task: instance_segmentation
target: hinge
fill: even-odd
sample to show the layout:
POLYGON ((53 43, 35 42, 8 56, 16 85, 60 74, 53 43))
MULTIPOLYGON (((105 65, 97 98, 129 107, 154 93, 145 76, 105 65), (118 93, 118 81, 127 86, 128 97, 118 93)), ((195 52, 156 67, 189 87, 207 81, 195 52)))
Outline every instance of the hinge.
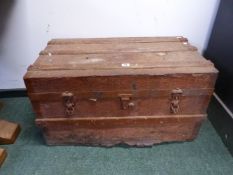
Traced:
POLYGON ((67 92, 63 92, 62 95, 63 101, 65 108, 65 112, 67 116, 69 116, 73 115, 75 108, 75 102, 73 93, 66 91, 67 92))
POLYGON ((173 114, 177 114, 180 110, 180 100, 183 93, 183 91, 181 89, 177 88, 175 89, 173 89, 171 93, 171 97, 170 108, 170 112, 173 114))

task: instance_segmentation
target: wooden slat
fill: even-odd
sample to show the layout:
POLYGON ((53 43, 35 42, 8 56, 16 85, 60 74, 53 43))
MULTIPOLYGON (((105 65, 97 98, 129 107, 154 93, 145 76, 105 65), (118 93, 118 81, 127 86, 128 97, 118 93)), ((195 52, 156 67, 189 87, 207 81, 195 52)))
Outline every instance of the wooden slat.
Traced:
MULTIPOLYGON (((140 98, 155 98, 164 97, 169 98, 171 94, 171 89, 161 89, 155 90, 149 89, 151 90, 140 90, 134 91, 136 90, 131 90, 107 91, 103 91, 99 92, 97 91, 93 92, 84 90, 83 93, 80 89, 80 91, 72 91, 72 93, 75 97, 76 100, 99 99, 99 100, 103 99, 107 99, 118 98, 120 93, 121 94, 132 94, 132 97, 137 99, 140 98)), ((53 102, 60 101, 61 99, 61 92, 54 92, 34 93, 30 93, 29 91, 28 96, 29 96, 31 101, 36 102, 36 101, 45 102, 53 102)), ((206 89, 182 89, 182 96, 208 96, 212 95, 213 91, 213 88, 208 88, 206 89)))
POLYGON ((81 54, 106 53, 130 53, 151 52, 162 52, 183 51, 195 51, 198 49, 197 48, 185 42, 186 43, 176 42, 160 42, 158 43, 131 43, 111 44, 112 43, 106 44, 75 44, 55 45, 49 45, 39 54, 44 55, 72 55, 81 54))
POLYGON ((76 119, 69 118, 57 119, 59 118, 41 119, 36 119, 37 125, 41 127, 44 132, 44 136, 46 140, 47 144, 52 145, 83 144, 81 145, 93 145, 112 146, 118 144, 126 144, 130 145, 139 146, 152 145, 156 143, 176 141, 180 141, 191 140, 195 138, 198 132, 201 122, 206 118, 206 114, 198 114, 200 115, 195 115, 151 116, 142 116, 106 118, 74 118, 76 119))
MULTIPOLYGON (((132 97, 131 102, 134 103, 134 107, 124 110, 122 109, 122 105, 119 97, 108 99, 98 99, 94 101, 87 99, 78 100, 74 100, 75 106, 72 116, 68 116, 68 118, 73 118, 78 117, 76 118, 99 117, 108 117, 110 118, 116 116, 120 118, 130 116, 140 116, 163 115, 172 115, 170 107, 171 99, 170 101, 171 96, 165 97, 149 98, 145 97, 139 98, 132 97)), ((56 101, 49 101, 51 100, 45 101, 32 101, 34 110, 37 114, 37 118, 47 118, 51 117, 58 118, 64 118, 66 115, 66 110, 63 99, 60 94, 60 99, 56 101)), ((179 105, 179 115, 191 115, 196 114, 205 113, 210 99, 209 95, 201 96, 182 96, 179 105)), ((46 96, 48 100, 51 96, 46 96)), ((91 99, 95 99, 94 97, 91 99)))
POLYGON ((189 41, 185 38, 181 36, 174 37, 170 36, 172 37, 126 37, 108 38, 73 38, 53 39, 47 43, 49 44, 47 45, 62 44, 101 44, 118 43, 146 43, 165 42, 185 42, 189 41))
MULTIPOLYGON (((195 74, 191 72, 188 74, 178 74, 174 75, 172 74, 159 76, 137 75, 133 75, 136 71, 132 72, 132 75, 114 76, 99 76, 97 75, 92 77, 77 77, 81 71, 77 72, 73 71, 73 75, 68 71, 57 71, 56 74, 51 71, 32 71, 26 75, 25 80, 27 89, 29 93, 50 92, 63 92, 68 90, 71 91, 101 92, 104 91, 123 91, 132 90, 137 91, 149 89, 153 90, 166 89, 171 89, 177 88, 186 89, 213 88, 216 78, 216 74, 211 73, 201 74, 195 74), (59 77, 55 75, 62 72, 63 75, 59 77), (41 75, 43 72, 43 76, 41 75)), ((87 76, 92 72, 86 74, 87 76)), ((145 70, 142 72, 147 73, 145 70)))
POLYGON ((103 77, 110 76, 117 76, 144 75, 152 76, 155 75, 168 75, 168 76, 172 74, 175 76, 176 73, 178 77, 184 74, 193 74, 195 77, 195 74, 216 74, 219 72, 213 67, 182 67, 180 68, 159 68, 151 69, 147 68, 143 69, 143 71, 140 69, 131 69, 127 68, 117 69, 95 70, 85 70, 87 69, 81 70, 47 70, 49 71, 41 70, 43 71, 37 70, 39 71, 35 70, 30 71, 30 70, 25 74, 24 79, 43 78, 49 78, 58 77, 56 78, 69 77, 97 77, 105 76, 103 77))
POLYGON ((83 125, 81 126, 86 127, 90 127, 90 126, 94 127, 97 125, 101 125, 101 127, 109 128, 113 127, 117 127, 126 126, 128 122, 130 125, 133 119, 134 121, 133 125, 137 126, 141 124, 141 120, 144 123, 146 123, 148 127, 153 126, 153 122, 152 124, 151 121, 160 122, 157 120, 164 120, 164 124, 167 123, 174 122, 178 122, 181 120, 188 120, 194 118, 206 118, 207 114, 195 114, 193 115, 165 115, 145 116, 129 116, 120 118, 118 117, 110 117, 112 118, 106 117, 97 117, 77 118, 56 118, 52 117, 48 118, 44 118, 36 119, 37 124, 40 125, 40 123, 45 122, 56 124, 61 123, 68 124, 72 123, 76 121, 82 123, 83 125), (112 123, 113 122, 114 122, 116 123, 112 123), (112 124, 110 125, 111 122, 112 124))
POLYGON ((41 55, 36 61, 30 68, 30 70, 64 70, 87 69, 115 69, 130 68, 135 69, 154 68, 158 68, 181 67, 213 67, 213 64, 209 61, 205 59, 199 54, 196 52, 188 51, 190 52, 170 52, 148 53, 123 53, 117 54, 119 53, 107 54, 91 54, 69 55, 54 55, 50 56, 46 55, 41 55))

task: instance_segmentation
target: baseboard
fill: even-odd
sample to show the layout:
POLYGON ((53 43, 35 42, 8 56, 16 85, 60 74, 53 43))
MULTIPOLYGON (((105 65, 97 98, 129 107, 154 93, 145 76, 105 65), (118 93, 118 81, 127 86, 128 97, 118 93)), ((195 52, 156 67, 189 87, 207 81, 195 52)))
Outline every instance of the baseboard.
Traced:
POLYGON ((25 88, 21 88, 19 89, 9 89, 11 90, 7 89, 0 89, 0 98, 4 98, 17 97, 27 97, 27 93, 25 88))
POLYGON ((233 114, 230 109, 226 106, 219 96, 215 93, 213 94, 216 99, 228 114, 233 120, 233 114))
POLYGON ((233 156, 233 122, 232 113, 217 95, 215 93, 210 103, 208 110, 208 118, 211 122, 217 132, 221 138, 223 142, 228 149, 232 156, 233 156))

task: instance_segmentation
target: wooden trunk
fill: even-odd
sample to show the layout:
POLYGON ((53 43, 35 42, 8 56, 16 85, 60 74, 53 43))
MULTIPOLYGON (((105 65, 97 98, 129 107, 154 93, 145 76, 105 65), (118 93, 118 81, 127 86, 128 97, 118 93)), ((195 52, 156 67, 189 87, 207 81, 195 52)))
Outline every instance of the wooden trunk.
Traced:
POLYGON ((218 71, 214 67, 212 63, 199 55, 196 48, 190 45, 184 37, 140 37, 138 38, 110 38, 88 39, 55 39, 50 41, 34 64, 30 66, 24 78, 28 93, 36 115, 36 123, 43 131, 47 144, 54 145, 74 144, 111 146, 117 144, 125 144, 139 146, 150 145, 163 142, 192 140, 196 137, 201 123, 206 116, 206 111, 214 86, 218 71))

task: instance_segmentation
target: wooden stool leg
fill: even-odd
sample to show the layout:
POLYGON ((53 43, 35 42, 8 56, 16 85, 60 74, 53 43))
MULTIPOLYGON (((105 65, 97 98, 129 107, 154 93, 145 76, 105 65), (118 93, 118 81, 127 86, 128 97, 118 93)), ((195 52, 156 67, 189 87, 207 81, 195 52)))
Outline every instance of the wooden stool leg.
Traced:
POLYGON ((5 149, 0 148, 0 168, 7 156, 7 153, 5 149))
POLYGON ((14 123, 3 120, 0 120, 0 145, 3 144, 13 144, 15 141, 20 131, 20 127, 19 124, 14 123))

